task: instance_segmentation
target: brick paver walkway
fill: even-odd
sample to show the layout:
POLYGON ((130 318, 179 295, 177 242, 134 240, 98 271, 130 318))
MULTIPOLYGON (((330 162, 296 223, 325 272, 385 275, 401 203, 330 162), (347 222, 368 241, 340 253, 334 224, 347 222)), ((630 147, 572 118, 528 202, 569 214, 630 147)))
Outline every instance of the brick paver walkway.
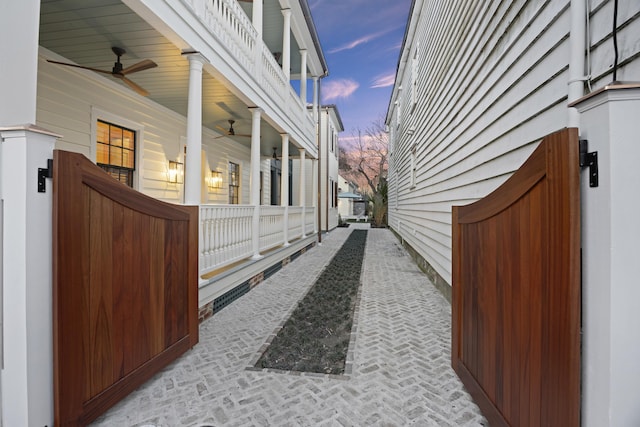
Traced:
POLYGON ((323 238, 323 243, 288 265, 276 274, 201 325, 199 344, 96 421, 95 426, 348 426, 488 426, 450 366, 450 306, 418 269, 389 230, 373 229, 369 232, 363 270, 363 285, 358 313, 352 375, 339 378, 314 374, 292 374, 246 370, 270 334, 284 321, 356 225, 346 229, 336 229, 323 238))

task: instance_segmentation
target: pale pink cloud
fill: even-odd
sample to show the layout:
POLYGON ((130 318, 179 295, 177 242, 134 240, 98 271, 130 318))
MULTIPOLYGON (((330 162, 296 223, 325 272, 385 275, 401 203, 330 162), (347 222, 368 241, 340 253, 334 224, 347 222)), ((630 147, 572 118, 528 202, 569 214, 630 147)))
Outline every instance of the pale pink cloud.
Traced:
POLYGON ((348 98, 358 89, 359 85, 357 82, 351 79, 337 79, 335 80, 331 80, 323 84, 322 89, 322 93, 324 101, 328 101, 343 98, 348 98))
POLYGON ((372 88, 381 88, 388 87, 393 85, 395 81, 395 72, 392 72, 387 74, 377 76, 372 83, 373 84, 369 87, 372 88))

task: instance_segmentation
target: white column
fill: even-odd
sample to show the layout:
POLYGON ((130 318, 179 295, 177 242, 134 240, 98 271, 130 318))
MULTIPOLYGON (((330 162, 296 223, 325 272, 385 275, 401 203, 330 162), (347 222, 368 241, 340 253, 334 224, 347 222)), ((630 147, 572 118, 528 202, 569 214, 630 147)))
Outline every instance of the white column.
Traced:
POLYGON ((640 153, 637 136, 640 132, 640 85, 619 86, 613 85, 609 89, 592 95, 576 105, 581 115, 581 138, 588 140, 588 152, 598 152, 599 187, 589 187, 589 167, 581 171, 582 310, 583 323, 582 358, 582 423, 583 427, 616 426, 637 426, 640 415, 637 386, 640 375, 640 311, 637 304, 640 299, 638 248, 640 229, 637 214, 640 208, 640 200, 637 196, 640 173, 636 163, 640 153))
POLYGON ((37 192, 37 168, 47 168, 47 159, 52 158, 55 141, 58 136, 32 126, 10 128, 0 128, 0 211, 2 241, 0 247, 3 325, 3 367, 0 381, 2 401, 2 426, 53 426, 53 406, 52 281, 52 204, 53 184, 51 179, 46 179, 46 193, 37 192))
POLYGON ((0 92, 2 99, 0 103, 0 126, 12 126, 32 124, 36 124, 36 97, 38 61, 38 51, 40 0, 21 0, 19 1, 3 1, 0 10, 0 55, 2 62, 0 69, 0 92))
POLYGON ((300 155, 300 176, 299 181, 300 201, 300 205, 302 208, 302 219, 303 229, 302 238, 306 237, 306 231, 304 226, 305 222, 305 210, 306 188, 305 161, 305 149, 301 148, 299 149, 300 155))
POLYGON ((282 134, 281 176, 281 206, 284 207, 284 245, 289 246, 288 237, 288 231, 289 223, 288 225, 289 203, 289 169, 289 134, 282 134))
POLYGON ((301 66, 300 89, 300 95, 303 105, 303 112, 306 112, 307 106, 307 55, 308 53, 306 49, 300 50, 301 60, 301 66))
POLYGON ((318 206, 317 202, 318 196, 318 160, 313 158, 312 163, 312 192, 313 196, 312 205, 314 208, 315 213, 314 217, 314 234, 318 233, 318 223, 317 218, 318 206))
POLYGON ((258 108, 251 108, 252 114, 251 148, 250 193, 250 201, 254 208, 254 212, 252 226, 253 259, 263 258, 260 254, 260 190, 260 126, 262 109, 258 108))
POLYGON ((199 205, 201 202, 201 184, 202 179, 201 162, 202 140, 202 73, 203 65, 206 60, 199 54, 188 54, 190 68, 188 96, 187 127, 187 139, 185 173, 185 205, 199 205))
POLYGON ((291 9, 283 9, 282 12, 284 18, 283 33, 282 61, 282 67, 288 82, 290 79, 290 36, 291 30, 290 26, 291 16, 291 9))
POLYGON ((262 40, 263 24, 263 0, 253 0, 252 19, 252 23, 258 34, 259 39, 262 40))

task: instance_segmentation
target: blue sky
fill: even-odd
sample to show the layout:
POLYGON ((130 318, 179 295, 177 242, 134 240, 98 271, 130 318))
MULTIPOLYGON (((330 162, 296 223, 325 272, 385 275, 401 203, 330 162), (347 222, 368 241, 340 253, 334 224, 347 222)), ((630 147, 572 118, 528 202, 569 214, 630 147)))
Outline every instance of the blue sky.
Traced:
POLYGON ((375 120, 386 113, 393 83, 400 49, 412 0, 309 0, 310 8, 329 68, 329 76, 322 80, 321 93, 322 104, 337 104, 345 129, 341 137, 347 138, 356 132, 358 128, 364 131, 375 120))

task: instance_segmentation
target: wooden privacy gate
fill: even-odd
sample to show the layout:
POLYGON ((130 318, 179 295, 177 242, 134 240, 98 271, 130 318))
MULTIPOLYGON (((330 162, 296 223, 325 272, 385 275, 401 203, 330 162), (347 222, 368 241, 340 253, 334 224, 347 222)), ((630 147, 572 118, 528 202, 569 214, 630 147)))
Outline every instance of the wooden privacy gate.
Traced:
POLYGON ((167 204, 143 195, 114 180, 82 155, 55 150, 54 154, 53 255, 54 414, 56 426, 86 425, 173 360, 198 342, 197 295, 198 290, 197 257, 198 208, 167 204))
POLYGON ((485 198, 473 204, 453 208, 452 365, 492 426, 554 426, 571 427, 580 425, 580 236, 578 136, 576 129, 565 129, 546 137, 524 165, 503 185, 485 198))

